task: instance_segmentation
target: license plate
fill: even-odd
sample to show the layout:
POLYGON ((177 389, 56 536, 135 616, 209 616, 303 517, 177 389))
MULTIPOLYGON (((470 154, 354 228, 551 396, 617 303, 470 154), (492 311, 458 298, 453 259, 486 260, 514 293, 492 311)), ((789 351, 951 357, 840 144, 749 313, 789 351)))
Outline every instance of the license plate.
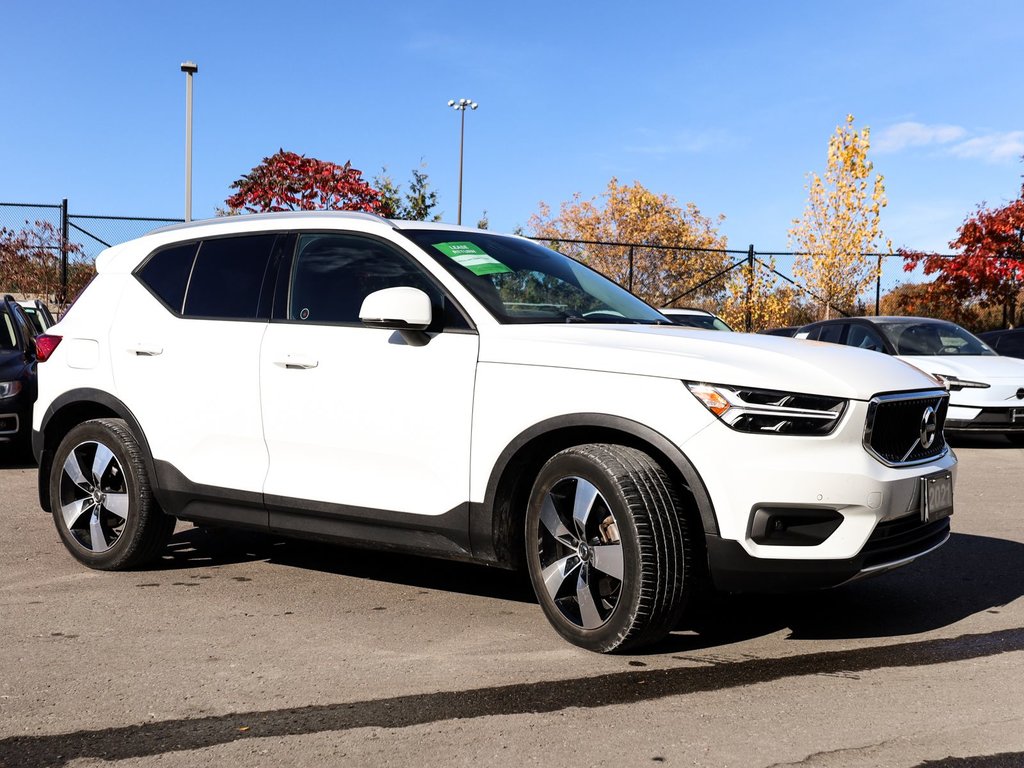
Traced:
POLYGON ((944 518, 953 514, 953 489, 952 476, 949 471, 921 477, 921 518, 923 522, 930 522, 944 518))

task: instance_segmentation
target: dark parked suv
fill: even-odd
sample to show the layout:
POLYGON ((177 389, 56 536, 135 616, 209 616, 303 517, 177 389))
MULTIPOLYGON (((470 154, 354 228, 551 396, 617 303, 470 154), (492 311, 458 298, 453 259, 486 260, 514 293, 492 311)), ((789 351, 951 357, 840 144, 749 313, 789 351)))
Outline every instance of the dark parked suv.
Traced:
POLYGON ((0 450, 12 448, 27 451, 31 433, 32 409, 36 396, 36 367, 35 334, 33 326, 24 311, 9 294, 0 303, 0 450))

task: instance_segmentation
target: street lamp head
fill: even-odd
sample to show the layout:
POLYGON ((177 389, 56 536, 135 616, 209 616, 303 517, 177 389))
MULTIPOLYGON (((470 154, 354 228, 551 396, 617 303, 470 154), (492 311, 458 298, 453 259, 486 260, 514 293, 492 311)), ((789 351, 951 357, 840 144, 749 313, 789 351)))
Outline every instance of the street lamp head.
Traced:
POLYGON ((198 65, 194 62, 190 60, 182 63, 181 66, 181 71, 189 74, 193 74, 198 72, 198 65))
POLYGON ((453 100, 448 100, 448 106, 460 111, 463 111, 468 108, 473 110, 477 109, 479 105, 471 100, 462 98, 457 101, 453 100))

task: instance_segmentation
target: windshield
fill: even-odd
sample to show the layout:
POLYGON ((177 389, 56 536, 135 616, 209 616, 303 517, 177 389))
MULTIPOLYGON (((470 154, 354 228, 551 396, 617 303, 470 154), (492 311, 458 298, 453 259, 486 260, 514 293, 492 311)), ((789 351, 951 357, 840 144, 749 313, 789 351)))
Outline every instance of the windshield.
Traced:
POLYGON ((660 313, 595 271, 563 255, 524 239, 478 232, 431 230, 402 230, 403 234, 418 245, 455 277, 502 323, 535 323, 568 322, 670 324, 660 313))
POLYGON ((916 356, 972 355, 996 355, 994 351, 982 341, 959 326, 949 322, 924 322, 909 320, 905 322, 879 323, 879 327, 894 347, 897 355, 916 356))

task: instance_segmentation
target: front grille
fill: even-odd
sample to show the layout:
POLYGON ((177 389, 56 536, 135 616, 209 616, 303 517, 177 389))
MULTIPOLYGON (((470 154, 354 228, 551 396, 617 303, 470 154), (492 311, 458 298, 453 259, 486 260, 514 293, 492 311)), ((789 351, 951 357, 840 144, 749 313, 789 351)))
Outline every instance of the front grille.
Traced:
POLYGON ((862 566, 865 570, 900 561, 923 553, 944 542, 950 531, 950 521, 948 517, 926 523, 922 521, 920 515, 914 514, 897 519, 879 523, 870 537, 863 550, 865 558, 862 566))
POLYGON ((876 396, 869 404, 863 443, 866 449, 879 460, 890 466, 922 463, 943 455, 947 449, 943 435, 943 431, 948 405, 948 393, 940 390, 925 392, 876 396))

